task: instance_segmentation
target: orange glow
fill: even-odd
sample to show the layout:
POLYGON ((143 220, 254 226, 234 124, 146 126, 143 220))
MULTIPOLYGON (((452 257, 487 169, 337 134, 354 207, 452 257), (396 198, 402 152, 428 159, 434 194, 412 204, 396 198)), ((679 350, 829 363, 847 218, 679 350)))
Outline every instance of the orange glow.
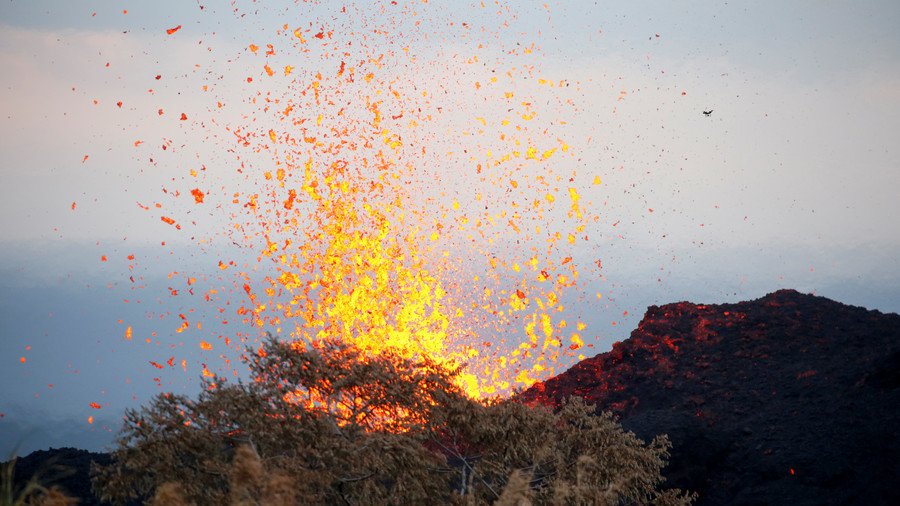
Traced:
MULTIPOLYGON (((461 61, 419 60, 408 47, 401 20, 389 17, 366 21, 372 40, 328 21, 298 28, 279 22, 271 38, 240 42, 239 54, 253 63, 233 77, 243 93, 240 115, 228 110, 235 97, 218 95, 219 83, 210 80, 201 87, 210 99, 178 129, 199 129, 232 160, 199 169, 185 169, 184 179, 173 178, 164 198, 204 205, 202 213, 188 211, 160 197, 161 220, 205 247, 216 239, 203 235, 198 214, 217 213, 227 221, 220 234, 254 262, 223 250, 216 263, 223 294, 195 285, 206 276, 183 276, 188 285, 166 287, 173 298, 196 293, 215 307, 223 325, 231 321, 308 345, 334 336, 374 356, 392 349, 404 358, 429 357, 448 367, 465 364, 458 382, 473 397, 501 395, 549 376, 576 359, 587 338, 583 324, 567 313, 567 305, 579 294, 582 272, 576 252, 590 244, 586 225, 597 220, 586 189, 601 182, 596 174, 580 175, 559 168, 578 160, 558 109, 528 88, 540 84, 542 96, 564 102, 564 77, 538 76, 537 45, 523 42, 524 51, 509 52, 496 71, 485 71, 477 53, 486 53, 484 42, 465 46, 473 53, 461 61), (423 69, 446 65, 430 78, 398 69, 423 69), (403 41, 402 50, 386 52, 383 45, 403 41), (467 96, 462 107, 454 93, 467 96)), ((174 318, 173 333, 188 335, 208 327, 174 318)), ((225 347, 250 345, 243 329, 225 340, 225 347)), ((413 16, 445 15, 425 2, 413 16)), ((214 349, 209 338, 194 340, 204 352, 214 349)), ((162 145, 167 157, 179 144, 167 139, 162 145)), ((507 23, 501 12, 497 27, 507 23)), ((214 376, 204 364, 203 376, 214 376)))

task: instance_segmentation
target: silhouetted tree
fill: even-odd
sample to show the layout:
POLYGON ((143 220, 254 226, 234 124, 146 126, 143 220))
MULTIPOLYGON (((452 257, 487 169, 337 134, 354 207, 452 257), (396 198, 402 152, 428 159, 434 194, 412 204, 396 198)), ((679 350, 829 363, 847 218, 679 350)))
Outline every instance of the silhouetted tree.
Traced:
POLYGON ((458 371, 423 357, 412 361, 387 352, 373 357, 347 344, 329 341, 306 347, 269 338, 259 350, 249 352, 252 381, 230 384, 218 376, 205 381, 205 389, 196 400, 173 394, 158 395, 148 406, 128 412, 111 465, 94 467, 94 489, 103 499, 120 504, 133 499, 150 499, 153 504, 520 504, 689 504, 693 498, 680 492, 659 490, 669 442, 660 436, 647 445, 622 429, 609 415, 594 416, 594 409, 579 400, 566 403, 558 412, 502 400, 479 402, 467 398, 453 381, 458 371))

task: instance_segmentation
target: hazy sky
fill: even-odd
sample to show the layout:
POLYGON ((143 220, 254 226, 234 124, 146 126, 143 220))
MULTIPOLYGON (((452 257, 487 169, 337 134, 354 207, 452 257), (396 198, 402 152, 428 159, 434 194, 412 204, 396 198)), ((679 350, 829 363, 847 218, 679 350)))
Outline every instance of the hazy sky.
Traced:
MULTIPOLYGON (((559 161, 561 170, 604 179, 582 193, 603 219, 574 256, 587 262, 602 258, 604 276, 586 280, 587 292, 602 291, 607 297, 575 304, 589 326, 585 334, 600 352, 628 336, 648 305, 687 300, 712 303, 752 299, 785 286, 888 312, 900 312, 900 198, 900 34, 900 3, 895 1, 841 2, 783 2, 512 2, 502 15, 512 26, 479 52, 486 68, 506 63, 503 48, 536 44, 538 74, 573 84, 565 90, 528 89, 545 116, 565 118, 564 131, 575 155, 559 161)), ((169 335, 153 347, 123 341, 123 322, 144 321, 145 331, 172 331, 160 317, 190 310, 195 304, 166 296, 173 271, 214 273, 218 260, 247 254, 217 241, 189 240, 139 207, 160 200, 160 189, 174 185, 188 167, 234 163, 221 153, 225 131, 215 122, 184 124, 177 113, 189 110, 198 123, 208 100, 201 87, 214 81, 216 96, 228 104, 217 121, 237 120, 248 112, 246 75, 260 74, 258 63, 246 55, 247 44, 264 40, 283 23, 330 23, 340 3, 274 2, 148 2, 3 0, 0 4, 0 224, 0 456, 20 443, 23 451, 66 444, 97 449, 109 441, 124 408, 140 404, 160 390, 194 391, 199 364, 214 360, 169 335), (167 358, 170 349, 191 360, 190 369, 158 372, 146 363, 167 358), (171 157, 151 163, 150 147, 171 145, 171 157), (127 279, 136 273, 143 277, 140 291, 127 279), (182 25, 171 37, 164 31, 182 25)), ((478 116, 502 114, 497 104, 479 102, 471 95, 468 69, 453 73, 456 55, 471 50, 440 23, 493 22, 496 9, 431 0, 428 36, 410 39, 422 61, 443 64, 391 70, 421 89, 441 89, 451 112, 433 132, 460 132, 478 116)), ((197 218, 211 238, 221 224, 213 214, 197 218)), ((297 73, 316 71, 315 60, 297 62, 297 73)), ((204 328, 210 334, 235 332, 234 326, 204 328)), ((460 170, 448 161, 448 182, 460 170)))

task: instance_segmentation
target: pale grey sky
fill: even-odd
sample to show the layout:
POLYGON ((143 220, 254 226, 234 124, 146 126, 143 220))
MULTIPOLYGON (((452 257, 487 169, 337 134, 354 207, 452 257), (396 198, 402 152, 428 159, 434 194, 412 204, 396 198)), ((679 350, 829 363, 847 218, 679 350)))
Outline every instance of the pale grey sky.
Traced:
MULTIPOLYGON (((900 151, 896 139, 900 124, 900 2, 840 2, 511 2, 508 11, 431 1, 430 36, 409 39, 424 66, 389 69, 411 85, 445 91, 448 114, 425 133, 439 149, 485 148, 490 141, 455 134, 478 130, 477 117, 500 117, 502 104, 478 101, 470 92, 472 82, 519 62, 503 53, 506 48, 536 44, 534 76, 570 82, 570 87, 548 91, 524 82, 516 92, 534 97, 541 118, 563 133, 574 154, 554 160, 554 170, 588 180, 599 174, 604 183, 581 192, 601 219, 573 252, 585 264, 602 258, 603 275, 583 280, 585 293, 604 292, 604 300, 575 300, 569 309, 589 324, 584 336, 601 352, 633 330, 647 305, 685 300, 713 303, 755 298, 785 286, 884 311, 900 312, 900 226, 900 151), (452 21, 491 27, 502 19, 510 22, 493 44, 475 51, 440 23, 452 21), (460 65, 458 55, 478 52, 482 67, 460 65)), ((179 188, 189 167, 231 168, 221 127, 254 110, 244 99, 251 88, 239 81, 260 69, 245 49, 248 43, 266 40, 281 23, 332 23, 336 3, 235 2, 235 10, 200 2, 86 2, 13 0, 0 3, 0 212, 1 216, 0 287, 0 454, 22 440, 24 450, 63 444, 97 447, 107 441, 122 410, 163 389, 193 391, 199 364, 220 360, 173 335, 171 317, 198 305, 168 297, 172 270, 216 277, 217 260, 253 255, 230 247, 217 233, 228 218, 214 211, 193 214, 192 240, 138 206, 163 200, 161 188, 179 188), (136 332, 159 332, 158 345, 123 341, 121 320, 134 323, 136 332), (147 364, 176 355, 190 359, 190 368, 158 371, 147 364), (215 116, 207 111, 206 83, 229 106, 215 116), (38 416, 72 432, 33 426, 38 416), (164 159, 152 154, 165 142, 172 148, 164 159), (190 111, 192 124, 179 121, 181 111, 190 111), (138 257, 136 270, 129 270, 128 254, 138 257), (164 31, 180 24, 184 27, 172 37, 164 31), (140 291, 127 278, 140 275, 140 291)), ((444 186, 426 188, 422 195, 444 200, 466 193, 463 158, 446 159, 444 186)), ((185 217, 189 209, 183 201, 170 200, 166 208, 185 217)), ((315 71, 316 60, 295 62, 299 73, 315 71)), ((210 326, 205 334, 235 332, 235 328, 210 326)), ((223 185, 241 183, 232 174, 223 172, 223 185)), ((359 29, 365 18, 346 22, 359 29)))

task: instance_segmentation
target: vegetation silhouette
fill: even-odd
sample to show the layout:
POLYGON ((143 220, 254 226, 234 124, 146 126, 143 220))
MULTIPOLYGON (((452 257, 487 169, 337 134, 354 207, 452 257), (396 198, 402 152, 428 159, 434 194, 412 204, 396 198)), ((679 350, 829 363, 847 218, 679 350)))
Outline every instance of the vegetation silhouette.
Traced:
POLYGON ((610 414, 595 415, 595 408, 570 398, 556 411, 505 400, 476 401, 466 397, 454 381, 459 370, 423 357, 409 360, 388 352, 373 357, 350 345, 332 340, 306 346, 282 342, 270 336, 259 349, 247 351, 253 380, 230 383, 218 376, 204 379, 205 388, 197 398, 162 393, 141 409, 129 410, 110 465, 92 467, 93 487, 98 496, 117 505, 143 499, 152 504, 461 504, 633 504, 688 505, 695 497, 678 490, 662 490, 662 474, 670 443, 663 435, 645 443, 623 429, 610 414))
POLYGON ((12 457, 0 465, 0 506, 74 506, 78 501, 66 494, 56 486, 49 486, 45 483, 71 472, 70 470, 57 466, 51 461, 47 463, 43 473, 37 473, 33 475, 24 483, 17 486, 15 477, 17 459, 14 451, 12 457))

